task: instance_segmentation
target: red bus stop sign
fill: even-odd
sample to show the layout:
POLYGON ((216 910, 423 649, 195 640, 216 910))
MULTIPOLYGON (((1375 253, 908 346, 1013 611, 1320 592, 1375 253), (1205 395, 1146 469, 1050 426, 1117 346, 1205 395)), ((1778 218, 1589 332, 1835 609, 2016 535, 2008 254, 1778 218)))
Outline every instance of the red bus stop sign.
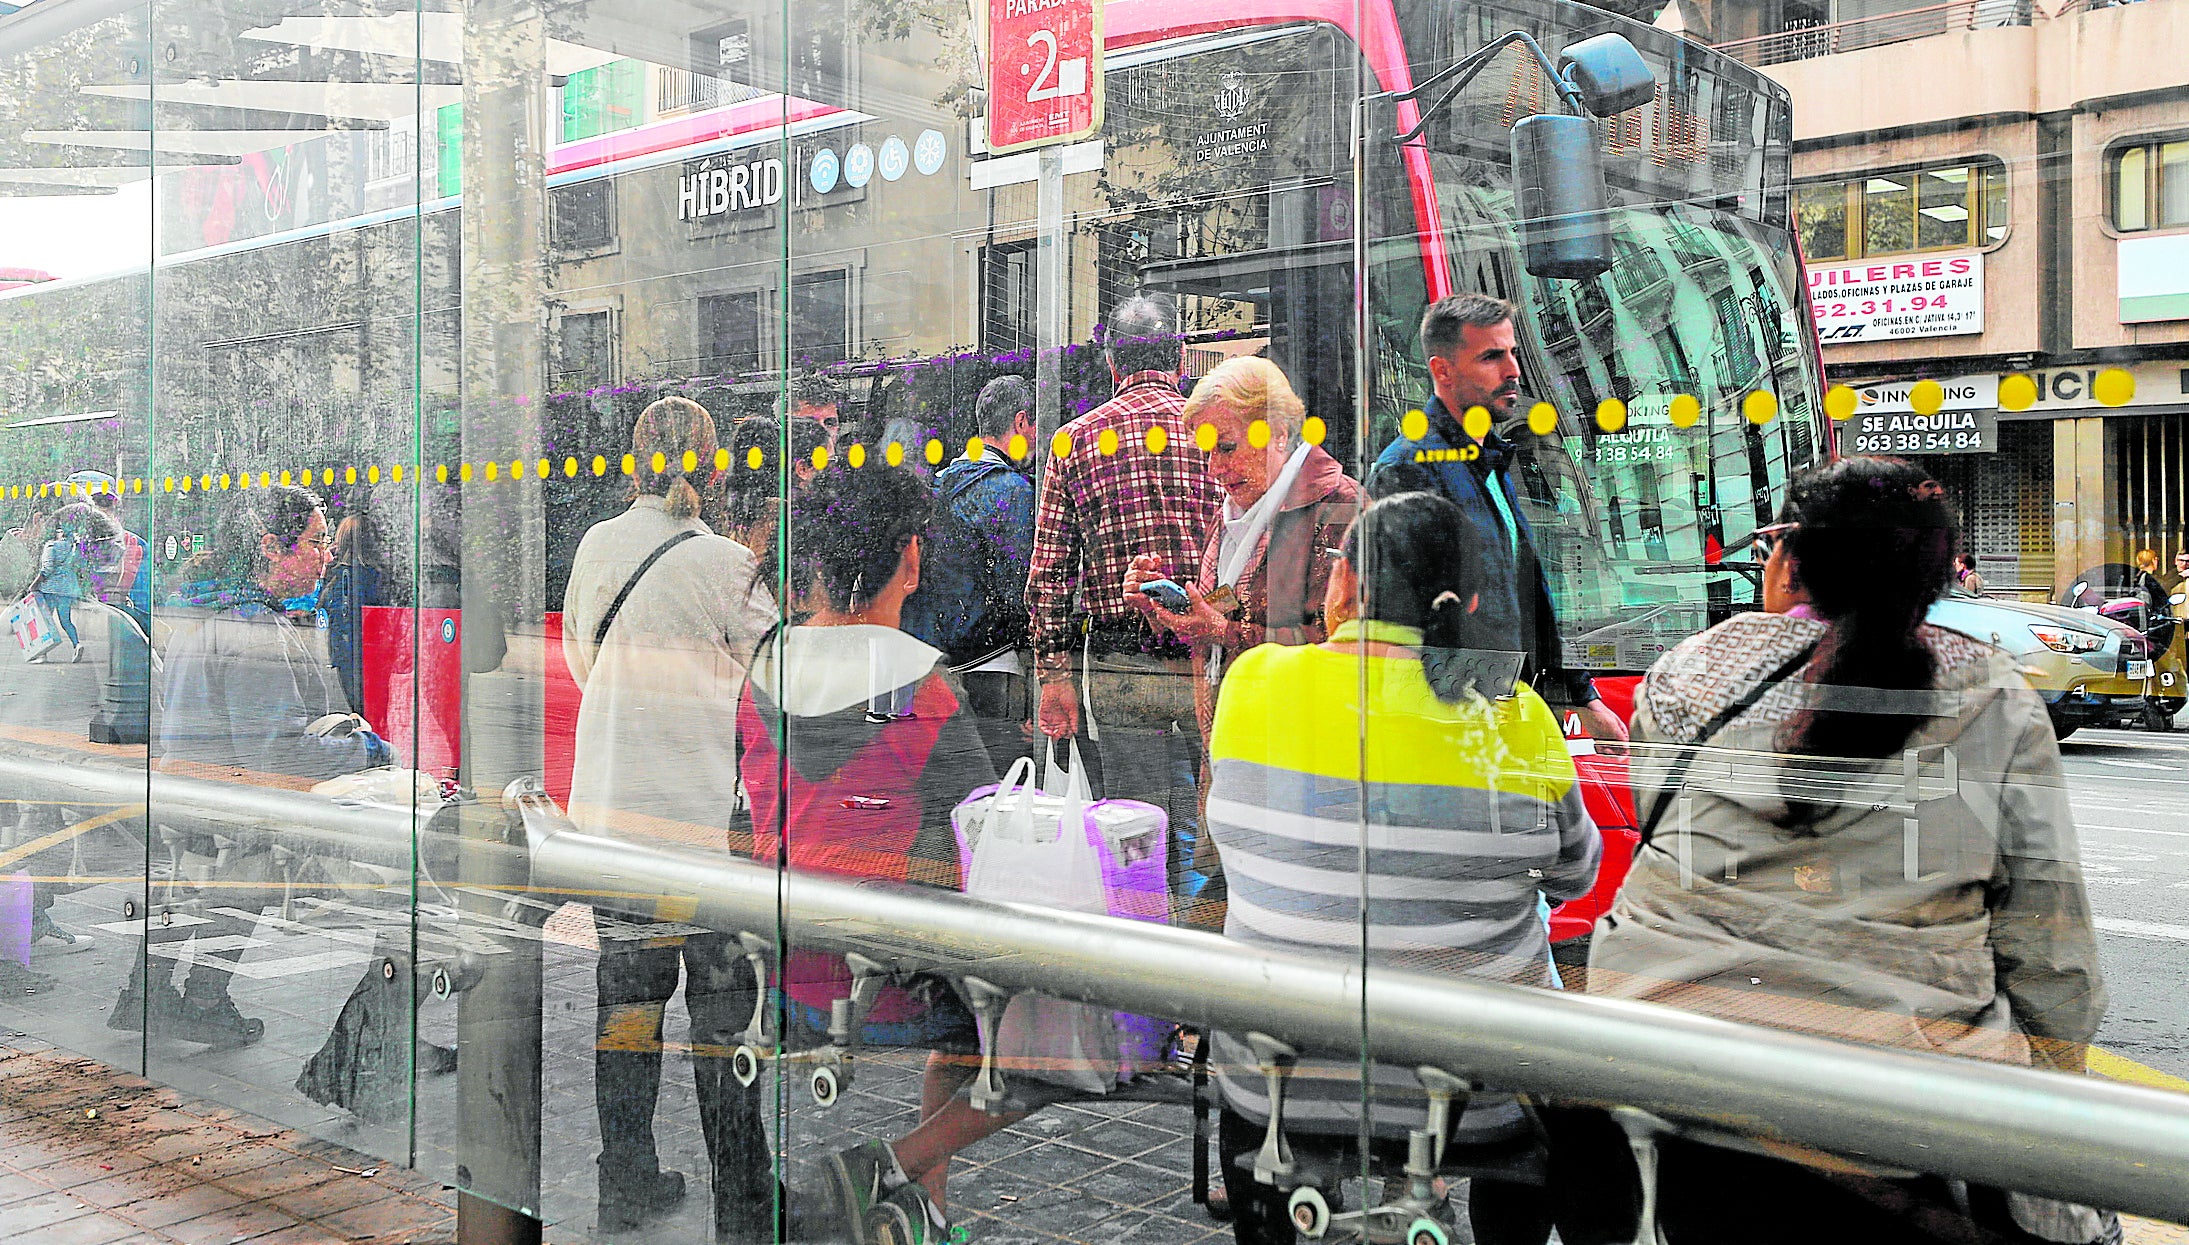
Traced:
POLYGON ((1100 130, 1103 116, 1101 0, 988 0, 988 144, 991 151, 1005 152, 1089 137, 1100 130))

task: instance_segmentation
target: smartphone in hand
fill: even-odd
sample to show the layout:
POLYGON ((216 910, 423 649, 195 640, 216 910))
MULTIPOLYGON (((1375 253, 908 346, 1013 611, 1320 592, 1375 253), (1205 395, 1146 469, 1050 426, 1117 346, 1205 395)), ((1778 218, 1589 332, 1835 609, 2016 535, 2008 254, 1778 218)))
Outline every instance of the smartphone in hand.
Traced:
POLYGON ((1179 614, 1190 612, 1192 604, 1182 587, 1172 579, 1164 578, 1150 581, 1141 585, 1139 590, 1168 612, 1179 614))

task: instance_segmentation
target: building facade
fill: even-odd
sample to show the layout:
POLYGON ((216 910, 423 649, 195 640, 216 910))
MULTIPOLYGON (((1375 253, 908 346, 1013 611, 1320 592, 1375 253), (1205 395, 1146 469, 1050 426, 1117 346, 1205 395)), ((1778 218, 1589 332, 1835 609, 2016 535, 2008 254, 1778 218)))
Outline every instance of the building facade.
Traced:
POLYGON ((1718 47, 1766 70, 1794 94, 1798 223, 1828 374, 1861 397, 1840 447, 1920 454, 1962 497, 1970 546, 1993 587, 2052 595, 2091 568, 2153 548, 2165 564, 2189 539, 2183 418, 2189 411, 2189 133, 2180 123, 2189 85, 2189 8, 2165 2, 2094 6, 2072 1, 2054 11, 2008 4, 1931 6, 1915 9, 1717 6, 1718 47), (1920 380, 1940 381, 1943 403, 1923 414, 1909 396, 1920 380))

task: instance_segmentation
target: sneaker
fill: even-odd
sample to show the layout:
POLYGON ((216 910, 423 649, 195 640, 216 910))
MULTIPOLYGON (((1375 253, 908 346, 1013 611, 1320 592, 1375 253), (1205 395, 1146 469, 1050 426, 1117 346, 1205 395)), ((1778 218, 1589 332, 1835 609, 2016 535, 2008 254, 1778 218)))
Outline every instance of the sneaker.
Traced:
POLYGON ((599 1203, 599 1228, 604 1231, 624 1231, 637 1228, 649 1221, 671 1213, 686 1197, 686 1178, 681 1172, 661 1169, 650 1180, 639 1178, 611 1183, 604 1180, 599 1203))
POLYGON ((955 1245, 971 1238, 968 1229, 950 1227, 923 1187, 915 1183, 908 1183, 891 1190, 879 1204, 869 1210, 865 1225, 865 1245, 955 1245))
MULTIPOLYGON (((140 1031, 144 1030, 147 1011, 146 997, 141 991, 125 987, 107 1013, 106 1026, 111 1029, 125 1031, 140 1031)), ((181 995, 171 985, 155 987, 150 1003, 150 1012, 155 1017, 154 1030, 164 1029, 182 1007, 181 995)))
POLYGON ((827 1179, 835 1198, 840 1222, 849 1239, 857 1245, 872 1245, 874 1239, 868 1232, 869 1215, 895 1190, 912 1187, 887 1141, 873 1140, 830 1156, 826 1169, 827 1179))
POLYGON ((244 1017, 229 996, 222 994, 210 999, 191 999, 186 994, 173 1014, 165 1018, 165 1023, 158 1027, 164 1035, 217 1048, 231 1048, 255 1043, 264 1036, 264 1023, 260 1019, 244 1017))

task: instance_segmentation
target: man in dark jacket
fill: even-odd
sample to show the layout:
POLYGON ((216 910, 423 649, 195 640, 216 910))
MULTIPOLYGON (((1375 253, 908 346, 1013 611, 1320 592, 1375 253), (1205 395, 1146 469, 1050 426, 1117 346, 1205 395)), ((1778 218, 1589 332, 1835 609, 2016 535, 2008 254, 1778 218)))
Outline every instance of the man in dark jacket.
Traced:
POLYGON ((949 666, 957 672, 993 756, 1018 755, 1026 745, 1018 726, 1030 719, 1024 658, 1028 626, 1025 592, 1034 533, 1034 488, 1019 464, 1033 461, 1033 387, 1021 376, 1001 376, 987 382, 975 403, 975 429, 982 444, 977 458, 964 451, 934 477, 937 512, 923 539, 922 574, 918 591, 904 604, 902 629, 944 651, 949 666))
POLYGON ((1480 406, 1494 422, 1510 412, 1518 400, 1520 380, 1513 305, 1486 295, 1465 292, 1433 302, 1424 313, 1420 333, 1435 392, 1424 410, 1426 425, 1406 428, 1379 456, 1370 479, 1370 493, 1377 497, 1418 489, 1439 491, 1458 507, 1469 529, 1467 546, 1479 552, 1481 594, 1471 616, 1470 647, 1526 654, 1526 676, 1551 700, 1579 706, 1594 735, 1624 740, 1626 725, 1604 705, 1586 671, 1566 668, 1547 577, 1510 478, 1512 446, 1490 428, 1477 438, 1461 424, 1467 412, 1480 406))

